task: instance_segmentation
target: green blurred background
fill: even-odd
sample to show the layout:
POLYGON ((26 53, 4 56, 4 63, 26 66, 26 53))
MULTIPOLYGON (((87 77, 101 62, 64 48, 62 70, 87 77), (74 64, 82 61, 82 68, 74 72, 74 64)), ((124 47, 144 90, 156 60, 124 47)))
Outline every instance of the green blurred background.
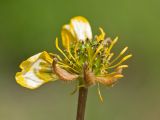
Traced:
POLYGON ((160 32, 160 13, 159 0, 102 0, 0 0, 0 120, 75 120, 77 100, 77 94, 71 96, 69 93, 74 89, 74 84, 67 84, 59 82, 49 83, 33 91, 23 88, 16 83, 14 77, 16 72, 20 70, 18 66, 21 61, 35 54, 44 50, 51 52, 56 52, 54 42, 56 36, 60 37, 60 31, 63 24, 68 23, 70 18, 74 16, 81 15, 87 17, 91 24, 94 34, 98 32, 98 27, 100 26, 104 28, 108 36, 114 37, 119 36, 119 41, 115 49, 117 52, 127 44, 129 47, 129 52, 133 53, 134 57, 127 62, 130 67, 124 72, 125 76, 115 87, 111 88, 102 87, 102 93, 105 101, 102 105, 99 100, 95 86, 90 89, 87 103, 86 116, 86 120, 160 120, 160 97, 159 93, 160 89, 160 78, 159 74, 160 60, 160 32))

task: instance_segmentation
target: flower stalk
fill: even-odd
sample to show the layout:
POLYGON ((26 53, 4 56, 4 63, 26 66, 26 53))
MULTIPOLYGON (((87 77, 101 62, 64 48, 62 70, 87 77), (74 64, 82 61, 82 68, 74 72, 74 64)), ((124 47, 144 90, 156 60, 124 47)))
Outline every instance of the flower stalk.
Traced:
POLYGON ((88 88, 84 87, 81 87, 79 90, 78 102, 77 111, 77 115, 76 120, 84 120, 85 116, 86 100, 87 101, 88 88))

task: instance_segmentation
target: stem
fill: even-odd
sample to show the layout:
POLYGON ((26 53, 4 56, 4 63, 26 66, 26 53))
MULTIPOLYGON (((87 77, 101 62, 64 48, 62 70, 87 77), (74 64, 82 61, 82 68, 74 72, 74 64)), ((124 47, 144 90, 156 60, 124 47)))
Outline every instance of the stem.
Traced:
MULTIPOLYGON (((80 87, 79 90, 78 104, 77 109, 77 115, 76 120, 84 120, 85 116, 85 110, 87 98, 88 90, 89 89, 85 86, 84 87, 80 87)), ((84 84, 84 86, 86 81, 87 81, 87 77, 86 72, 88 66, 87 63, 84 63, 83 67, 83 71, 84 73, 83 72, 84 76, 83 78, 84 82, 83 80, 84 84)), ((81 82, 82 82, 81 80, 80 83, 78 84, 83 84, 81 82)))
POLYGON ((78 104, 77 111, 77 116, 76 120, 84 120, 85 114, 85 109, 87 98, 88 88, 83 87, 82 86, 79 90, 78 104))

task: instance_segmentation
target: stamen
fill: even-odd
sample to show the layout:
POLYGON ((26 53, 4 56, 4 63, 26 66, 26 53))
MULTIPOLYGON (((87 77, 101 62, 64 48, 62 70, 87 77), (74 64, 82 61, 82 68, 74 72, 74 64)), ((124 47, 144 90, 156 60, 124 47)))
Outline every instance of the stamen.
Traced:
POLYGON ((111 44, 106 52, 107 57, 109 55, 111 50, 114 45, 118 40, 118 37, 116 37, 111 43, 111 44))
POLYGON ((71 62, 64 52, 61 50, 58 44, 58 38, 56 38, 56 47, 59 51, 60 52, 61 52, 64 57, 70 62, 71 62))
POLYGON ((128 47, 125 47, 120 53, 110 64, 110 65, 117 61, 123 54, 127 51, 128 47))
POLYGON ((94 60, 96 56, 103 47, 101 44, 100 44, 97 49, 94 55, 93 56, 91 61, 93 62, 93 60, 94 60))
POLYGON ((74 50, 74 55, 77 60, 78 57, 77 52, 79 43, 77 40, 74 50))
POLYGON ((102 95, 101 96, 100 86, 98 82, 98 86, 97 89, 99 97, 102 103, 104 101, 102 95))
POLYGON ((121 51, 120 55, 122 55, 127 51, 128 47, 126 47, 121 51))
MULTIPOLYGON (((67 40, 67 51, 69 53, 69 56, 74 60, 74 62, 76 62, 76 64, 80 66, 80 64, 75 59, 71 53, 71 51, 70 51, 70 43, 69 43, 69 40, 67 40)), ((68 37, 68 36, 67 36, 68 37)), ((68 39, 69 39, 69 38, 68 39)))
POLYGON ((66 68, 72 69, 74 72, 78 73, 80 72, 76 70, 72 67, 71 67, 68 65, 61 62, 56 62, 60 64, 58 65, 66 68))
POLYGON ((120 66, 119 66, 115 69, 120 69, 127 68, 129 66, 127 65, 122 65, 120 66))
POLYGON ((112 66, 108 67, 108 69, 115 68, 116 67, 131 57, 132 57, 131 53, 130 55, 128 55, 123 58, 122 59, 120 62, 112 66))
POLYGON ((59 55, 51 53, 49 53, 52 57, 56 57, 57 58, 61 61, 62 61, 62 59, 59 55))
POLYGON ((105 33, 101 27, 99 29, 101 33, 98 37, 97 35, 96 38, 98 42, 102 40, 104 40, 105 34, 105 33))
POLYGON ((90 45, 87 45, 86 49, 88 54, 89 65, 90 63, 91 65, 91 49, 92 49, 90 45))
POLYGON ((118 74, 113 77, 118 78, 120 78, 125 77, 123 75, 119 74, 118 74))
POLYGON ((114 55, 114 53, 111 53, 108 58, 107 61, 111 61, 110 60, 114 55))

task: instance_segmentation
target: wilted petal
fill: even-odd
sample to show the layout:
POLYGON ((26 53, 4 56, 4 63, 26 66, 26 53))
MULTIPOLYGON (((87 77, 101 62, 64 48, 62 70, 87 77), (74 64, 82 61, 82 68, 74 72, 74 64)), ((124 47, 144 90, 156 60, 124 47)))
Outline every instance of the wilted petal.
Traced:
POLYGON ((20 65, 20 67, 22 70, 21 72, 17 72, 17 73, 15 77, 17 82, 18 83, 24 87, 31 89, 34 89, 47 82, 57 80, 57 76, 53 73, 52 68, 52 62, 53 60, 48 53, 44 51, 44 52, 39 53, 22 62, 20 65))
POLYGON ((96 81, 102 84, 107 86, 111 86, 115 84, 119 79, 120 78, 124 77, 123 76, 122 74, 118 74, 114 75, 100 76, 96 77, 96 81))
POLYGON ((76 80, 79 76, 77 74, 71 73, 64 69, 60 67, 57 63, 57 59, 54 59, 53 64, 53 70, 60 79, 61 80, 67 81, 71 81, 76 80))

